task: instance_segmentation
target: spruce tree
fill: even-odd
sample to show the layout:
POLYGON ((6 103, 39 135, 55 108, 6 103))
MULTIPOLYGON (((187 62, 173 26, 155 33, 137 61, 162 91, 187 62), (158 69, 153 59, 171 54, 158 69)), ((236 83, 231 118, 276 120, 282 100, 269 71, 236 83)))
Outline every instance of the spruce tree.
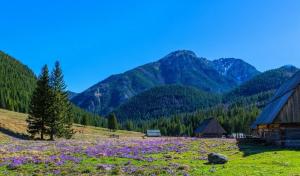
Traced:
POLYGON ((28 125, 28 133, 30 133, 33 138, 34 138, 36 134, 40 134, 40 137, 43 141, 45 133, 48 133, 47 119, 49 116, 50 103, 48 100, 50 96, 51 98, 51 89, 49 85, 49 73, 47 65, 46 65, 42 68, 42 72, 38 79, 36 89, 34 90, 29 108, 29 115, 26 121, 27 121, 28 125))
POLYGON ((71 138, 73 134, 72 125, 73 121, 71 109, 71 105, 68 99, 68 95, 66 89, 66 84, 65 84, 63 75, 62 70, 60 66, 60 62, 56 61, 54 69, 51 75, 51 86, 52 90, 51 103, 51 113, 49 123, 50 129, 51 127, 50 134, 50 139, 53 140, 55 135, 59 137, 71 138))
POLYGON ((118 124, 117 119, 114 113, 111 113, 108 118, 108 128, 112 131, 116 131, 118 128, 118 124))

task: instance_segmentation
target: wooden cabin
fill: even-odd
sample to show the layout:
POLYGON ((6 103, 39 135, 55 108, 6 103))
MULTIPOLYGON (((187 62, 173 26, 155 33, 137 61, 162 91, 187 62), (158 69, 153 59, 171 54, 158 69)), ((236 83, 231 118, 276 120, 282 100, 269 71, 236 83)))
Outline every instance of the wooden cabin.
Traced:
POLYGON ((160 130, 147 130, 146 136, 149 137, 161 137, 161 133, 160 130))
POLYGON ((252 127, 257 135, 264 139, 268 142, 278 145, 290 147, 296 146, 299 147, 300 145, 300 72, 297 72, 294 76, 280 87, 260 115, 252 125, 252 127))
POLYGON ((220 124, 215 118, 208 118, 210 119, 205 119, 194 132, 197 137, 212 138, 219 138, 223 136, 226 132, 220 124))

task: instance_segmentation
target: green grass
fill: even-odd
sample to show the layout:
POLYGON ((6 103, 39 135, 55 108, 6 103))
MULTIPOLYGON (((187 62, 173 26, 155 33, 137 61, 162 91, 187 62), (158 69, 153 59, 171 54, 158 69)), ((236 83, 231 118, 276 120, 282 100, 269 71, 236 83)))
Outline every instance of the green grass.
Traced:
POLYGON ((239 146, 243 148, 239 148, 233 140, 216 140, 204 139, 200 142, 196 141, 189 143, 190 148, 188 151, 180 154, 172 152, 173 153, 162 153, 149 155, 156 159, 155 161, 151 162, 113 157, 104 157, 98 158, 88 157, 84 157, 81 163, 77 165, 70 163, 65 164, 62 166, 48 166, 45 170, 45 165, 41 164, 40 165, 28 164, 21 167, 16 170, 8 170, 7 167, 0 167, 0 175, 5 173, 7 175, 18 175, 18 173, 22 173, 25 175, 30 175, 34 173, 36 175, 44 175, 47 169, 53 170, 57 169, 61 171, 60 175, 93 175, 100 174, 114 175, 113 172, 118 172, 120 176, 123 174, 119 171, 100 171, 97 167, 98 164, 111 164, 119 168, 120 168, 130 161, 132 166, 138 168, 134 175, 149 175, 153 174, 160 175, 171 175, 166 170, 168 167, 175 171, 177 175, 182 175, 185 173, 192 175, 233 176, 264 176, 273 175, 293 176, 300 175, 300 152, 298 151, 260 146, 239 146), (229 162, 224 165, 208 165, 206 160, 201 160, 201 156, 205 156, 210 152, 216 152, 221 153, 229 157, 229 162), (178 168, 173 167, 172 165, 178 165, 178 168), (203 153, 199 152, 203 148, 203 153))
MULTIPOLYGON (((80 163, 76 164, 68 162, 60 166, 41 164, 26 164, 19 167, 14 170, 10 170, 7 166, 0 166, 0 175, 94 175, 126 175, 122 170, 130 161, 130 165, 137 170, 131 175, 152 175, 152 174, 165 176, 170 175, 181 175, 188 174, 194 176, 281 176, 300 176, 300 151, 291 149, 284 149, 268 146, 240 145, 234 140, 230 139, 199 139, 197 140, 187 140, 185 144, 188 146, 188 150, 182 153, 171 152, 148 154, 147 157, 151 157, 155 160, 152 162, 141 160, 130 159, 114 157, 89 157, 83 154, 78 154, 82 159, 80 163), (228 156, 229 162, 224 165, 212 165, 207 163, 206 155, 211 152, 216 152, 228 156), (97 168, 99 164, 107 164, 115 166, 115 169, 106 171, 97 168), (53 174, 53 170, 59 170, 60 174, 53 174), (168 173, 169 168, 174 173, 168 173)), ((76 142, 85 141, 93 144, 98 140, 112 140, 107 137, 112 133, 105 129, 93 127, 83 127, 75 124, 76 130, 83 130, 83 134, 76 134, 75 139, 71 140, 70 143, 74 142, 77 146, 76 142)), ((1 110, 0 111, 0 121, 6 127, 18 132, 26 133, 24 120, 27 115, 1 110)), ((0 160, 6 157, 19 156, 38 153, 40 157, 48 157, 53 154, 53 150, 43 152, 39 151, 23 151, 12 153, 5 151, 0 147, 0 160)), ((120 142, 129 140, 133 138, 146 141, 150 139, 143 139, 141 133, 137 133, 124 131, 117 131, 116 134, 120 135, 121 139, 112 139, 120 142)), ((0 132, 0 141, 6 145, 32 145, 35 141, 21 141, 10 138, 0 132)), ((44 141, 47 146, 53 143, 44 141)))

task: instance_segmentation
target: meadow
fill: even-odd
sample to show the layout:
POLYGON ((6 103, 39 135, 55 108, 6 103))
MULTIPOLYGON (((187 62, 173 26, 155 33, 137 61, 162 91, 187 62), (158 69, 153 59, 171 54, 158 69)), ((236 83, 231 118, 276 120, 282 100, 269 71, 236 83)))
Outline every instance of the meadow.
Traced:
POLYGON ((108 175, 147 175, 151 176, 160 175, 196 175, 222 175, 226 176, 234 175, 238 176, 249 175, 288 175, 293 176, 300 175, 300 152, 292 149, 284 149, 267 146, 259 146, 240 144, 234 139, 208 139, 167 137, 155 138, 146 138, 140 133, 124 131, 111 132, 107 129, 92 127, 84 127, 79 125, 75 125, 76 134, 72 140, 65 140, 59 139, 55 141, 35 141, 26 139, 26 125, 25 121, 26 115, 3 110, 0 110, 0 123, 5 121, 5 126, 1 125, 0 132, 0 175, 108 175), (207 155, 212 152, 216 152, 228 156, 229 162, 224 165, 212 165, 207 162, 207 155), (110 138, 111 134, 119 135, 120 138, 110 138))

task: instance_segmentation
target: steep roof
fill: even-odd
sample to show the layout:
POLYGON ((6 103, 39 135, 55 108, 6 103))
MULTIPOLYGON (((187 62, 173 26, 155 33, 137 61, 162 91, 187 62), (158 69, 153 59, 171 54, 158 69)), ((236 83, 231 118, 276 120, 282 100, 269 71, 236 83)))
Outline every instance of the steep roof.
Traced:
POLYGON ((256 120, 251 126, 253 129, 257 127, 257 125, 262 124, 269 124, 273 123, 273 122, 283 107, 284 107, 288 100, 290 96, 292 96, 294 92, 300 83, 300 71, 296 73, 295 74, 295 75, 281 86, 276 92, 272 99, 271 100, 263 110, 260 115, 256 120))
POLYGON ((215 118, 208 118, 210 119, 205 119, 195 131, 195 133, 210 133, 215 134, 213 133, 219 134, 223 134, 227 132, 223 129, 223 128, 215 118))

